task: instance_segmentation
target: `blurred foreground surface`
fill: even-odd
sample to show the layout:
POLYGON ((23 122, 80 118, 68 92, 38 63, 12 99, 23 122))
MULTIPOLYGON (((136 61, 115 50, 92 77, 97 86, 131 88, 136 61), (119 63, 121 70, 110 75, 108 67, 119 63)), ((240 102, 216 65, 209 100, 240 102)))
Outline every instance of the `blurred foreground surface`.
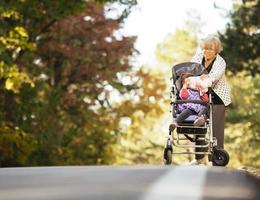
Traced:
POLYGON ((260 180, 243 171, 236 171, 225 168, 215 167, 193 166, 178 166, 174 167, 164 166, 122 166, 118 167, 108 166, 70 166, 66 167, 42 167, 20 168, 0 168, 0 200, 91 200, 131 200, 138 199, 143 200, 176 199, 180 200, 195 199, 230 200, 228 199, 251 200, 255 200, 260 199, 260 180))

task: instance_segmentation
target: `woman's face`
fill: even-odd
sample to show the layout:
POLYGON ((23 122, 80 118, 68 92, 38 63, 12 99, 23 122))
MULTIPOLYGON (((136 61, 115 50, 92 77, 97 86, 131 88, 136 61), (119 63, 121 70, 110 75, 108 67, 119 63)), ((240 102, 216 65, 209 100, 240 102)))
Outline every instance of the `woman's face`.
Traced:
POLYGON ((217 51, 215 45, 211 44, 213 45, 207 45, 202 49, 203 53, 204 56, 206 60, 211 60, 215 58, 217 54, 217 51))

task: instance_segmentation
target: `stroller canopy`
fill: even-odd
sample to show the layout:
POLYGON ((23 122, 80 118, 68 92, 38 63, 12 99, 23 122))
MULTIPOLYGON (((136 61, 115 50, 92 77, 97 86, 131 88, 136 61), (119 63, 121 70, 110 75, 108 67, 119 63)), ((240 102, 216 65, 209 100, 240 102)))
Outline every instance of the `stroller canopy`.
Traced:
POLYGON ((185 62, 173 66, 172 68, 172 72, 173 84, 175 84, 178 90, 180 89, 180 82, 179 78, 182 73, 190 73, 194 75, 194 76, 198 76, 202 74, 208 74, 208 73, 204 66, 201 64, 193 62, 185 62))

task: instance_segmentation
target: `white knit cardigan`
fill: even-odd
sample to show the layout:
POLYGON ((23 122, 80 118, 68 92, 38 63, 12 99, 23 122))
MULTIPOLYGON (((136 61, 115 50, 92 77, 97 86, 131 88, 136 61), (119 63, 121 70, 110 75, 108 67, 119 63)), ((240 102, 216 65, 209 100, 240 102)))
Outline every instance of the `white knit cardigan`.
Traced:
MULTIPOLYGON (((229 105, 231 102, 231 90, 229 85, 225 77, 226 62, 225 61, 220 55, 217 55, 216 59, 213 64, 212 68, 209 74, 209 77, 212 79, 213 83, 212 88, 214 92, 218 95, 223 102, 225 106, 229 105)), ((193 57, 191 61, 192 62, 200 63, 201 65, 203 58, 203 54, 201 53, 196 53, 193 57)))

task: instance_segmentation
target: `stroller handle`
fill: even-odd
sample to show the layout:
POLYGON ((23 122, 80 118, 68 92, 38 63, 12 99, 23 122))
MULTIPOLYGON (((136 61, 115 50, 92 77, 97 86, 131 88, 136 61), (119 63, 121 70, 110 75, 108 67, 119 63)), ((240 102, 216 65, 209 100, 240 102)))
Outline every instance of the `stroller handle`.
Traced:
POLYGON ((205 102, 201 100, 175 100, 174 103, 175 104, 190 103, 194 103, 198 104, 207 105, 209 104, 209 102, 205 102))

